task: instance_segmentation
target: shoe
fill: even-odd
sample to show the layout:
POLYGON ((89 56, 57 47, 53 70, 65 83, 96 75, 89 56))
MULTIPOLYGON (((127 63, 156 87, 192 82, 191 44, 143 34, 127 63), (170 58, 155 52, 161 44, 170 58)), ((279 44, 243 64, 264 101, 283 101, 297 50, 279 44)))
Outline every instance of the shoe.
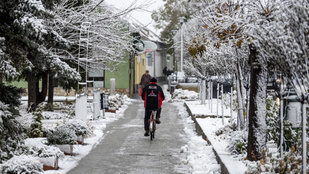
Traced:
POLYGON ((158 116, 156 119, 156 123, 159 124, 161 123, 160 118, 158 116))
POLYGON ((149 131, 145 131, 144 136, 149 136, 149 131))

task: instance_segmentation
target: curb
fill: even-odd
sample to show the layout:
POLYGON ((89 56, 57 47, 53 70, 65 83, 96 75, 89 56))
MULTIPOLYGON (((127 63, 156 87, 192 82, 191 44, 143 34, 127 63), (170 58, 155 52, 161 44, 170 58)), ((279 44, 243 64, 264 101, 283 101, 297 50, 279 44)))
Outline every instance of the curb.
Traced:
MULTIPOLYGON (((184 101, 184 106, 185 106, 187 111, 191 118, 193 120, 195 124, 195 128, 198 135, 202 136, 203 139, 208 142, 208 144, 212 145, 212 144, 208 139, 206 135, 203 131, 199 124, 196 120, 196 116, 194 116, 186 103, 184 101)), ((218 163, 219 165, 220 163, 221 169, 221 173, 224 174, 230 174, 230 173, 225 165, 222 161, 216 150, 213 147, 212 149, 216 157, 216 159, 218 163)))

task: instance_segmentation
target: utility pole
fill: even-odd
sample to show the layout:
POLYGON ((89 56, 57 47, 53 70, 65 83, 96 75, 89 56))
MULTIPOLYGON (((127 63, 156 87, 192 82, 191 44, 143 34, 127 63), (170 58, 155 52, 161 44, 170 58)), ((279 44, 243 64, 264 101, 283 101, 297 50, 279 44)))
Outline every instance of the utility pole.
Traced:
POLYGON ((181 17, 179 18, 181 25, 181 70, 179 71, 183 72, 183 26, 182 28, 184 21, 185 17, 181 17))

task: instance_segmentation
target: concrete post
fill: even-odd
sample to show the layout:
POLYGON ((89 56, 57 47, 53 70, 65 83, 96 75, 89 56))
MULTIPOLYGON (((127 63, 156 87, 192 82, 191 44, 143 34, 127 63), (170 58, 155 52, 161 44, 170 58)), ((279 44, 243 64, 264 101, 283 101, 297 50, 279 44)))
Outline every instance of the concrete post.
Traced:
POLYGON ((75 115, 74 119, 81 120, 82 120, 86 121, 87 119, 87 94, 80 94, 82 95, 77 95, 76 98, 75 111, 75 115))
POLYGON ((201 95, 203 96, 201 96, 202 100, 201 104, 205 104, 206 94, 206 83, 205 79, 202 80, 202 85, 201 89, 202 91, 201 92, 203 93, 201 95))
POLYGON ((101 116, 100 113, 100 90, 95 90, 93 96, 93 120, 94 120, 100 117, 101 116))
POLYGON ((110 95, 115 95, 115 80, 116 79, 112 78, 110 80, 110 95))

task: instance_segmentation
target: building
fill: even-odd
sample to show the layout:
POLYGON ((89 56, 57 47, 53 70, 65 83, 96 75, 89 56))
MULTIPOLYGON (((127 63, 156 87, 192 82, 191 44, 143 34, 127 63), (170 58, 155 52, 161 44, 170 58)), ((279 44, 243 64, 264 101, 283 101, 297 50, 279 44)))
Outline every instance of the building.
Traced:
POLYGON ((159 37, 152 32, 145 28, 140 27, 136 24, 130 26, 130 31, 135 34, 137 33, 141 36, 140 39, 143 43, 151 43, 156 45, 156 49, 154 50, 147 48, 147 44, 144 44, 144 50, 139 52, 133 51, 127 53, 126 56, 125 63, 120 64, 119 71, 115 72, 105 71, 104 74, 104 88, 110 89, 110 79, 114 78, 116 82, 116 91, 127 94, 130 97, 138 91, 138 85, 140 82, 141 76, 146 72, 144 71, 149 70, 149 72, 153 77, 157 78, 159 82, 165 81, 165 77, 163 73, 163 67, 167 66, 166 45, 164 42, 160 41, 159 37))

